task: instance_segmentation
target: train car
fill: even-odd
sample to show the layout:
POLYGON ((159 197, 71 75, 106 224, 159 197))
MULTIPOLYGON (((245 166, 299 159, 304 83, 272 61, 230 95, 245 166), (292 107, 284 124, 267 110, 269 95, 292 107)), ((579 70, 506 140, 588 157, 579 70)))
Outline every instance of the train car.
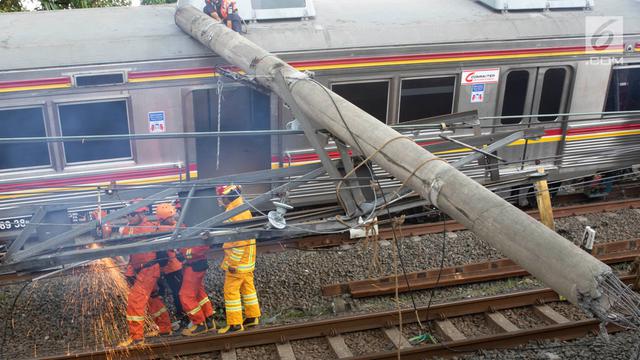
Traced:
MULTIPOLYGON (((315 79, 390 126, 439 123, 434 117, 476 110, 479 120, 467 126, 413 130, 405 132, 426 147, 445 143, 441 134, 460 139, 543 127, 543 137, 515 142, 497 152, 504 161, 494 175, 505 177, 527 174, 542 164, 554 180, 571 179, 601 171, 620 169, 636 164, 640 137, 640 111, 640 2, 628 0, 585 1, 583 7, 555 9, 546 2, 542 8, 521 10, 495 9, 483 2, 471 0, 421 0, 349 2, 327 0, 265 1, 238 1, 245 22, 243 35, 299 69, 312 72, 315 79)), ((180 30, 173 21, 174 6, 128 7, 0 14, 0 138, 44 137, 284 129, 294 120, 286 105, 277 97, 220 75, 229 65, 180 30)), ((170 139, 0 143, 0 212, 25 204, 55 202, 107 185, 146 185, 262 169, 295 166, 319 160, 302 135, 257 136, 241 137, 170 139)), ((301 187, 291 194, 292 201, 309 204, 335 197, 334 186, 326 182, 301 187)), ((486 167, 471 163, 462 170, 482 183, 494 181, 486 167)), ((435 153, 451 162, 471 152, 464 145, 435 153)), ((20 219, 9 219, 9 225, 21 226, 20 219)), ((386 179, 383 186, 393 186, 393 179, 386 179)))

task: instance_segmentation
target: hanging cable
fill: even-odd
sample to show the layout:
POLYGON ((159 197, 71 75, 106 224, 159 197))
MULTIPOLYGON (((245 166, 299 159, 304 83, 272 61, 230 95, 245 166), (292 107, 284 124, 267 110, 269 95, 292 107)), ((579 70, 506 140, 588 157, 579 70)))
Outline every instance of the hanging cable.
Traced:
MULTIPOLYGON (((222 98, 222 93, 224 86, 224 84, 220 78, 218 78, 217 85, 218 102, 217 105, 217 131, 221 133, 221 109, 223 97, 222 98)), ((216 170, 220 169, 219 168, 220 162, 220 146, 221 142, 220 137, 217 137, 216 163, 216 170)))

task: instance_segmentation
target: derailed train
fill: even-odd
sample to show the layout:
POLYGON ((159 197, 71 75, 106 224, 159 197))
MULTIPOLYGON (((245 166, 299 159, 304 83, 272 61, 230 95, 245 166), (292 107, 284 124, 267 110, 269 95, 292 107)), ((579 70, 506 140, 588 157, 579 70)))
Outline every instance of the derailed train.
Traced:
MULTIPOLYGON (((640 111, 640 3, 628 0, 603 1, 584 9, 499 11, 472 0, 431 1, 406 0, 391 7, 388 1, 342 2, 328 0, 270 1, 239 1, 248 22, 245 36, 301 70, 313 71, 315 79, 387 124, 417 126, 406 134, 450 162, 469 154, 471 149, 439 137, 443 134, 464 142, 530 128, 543 129, 541 137, 517 140, 496 153, 503 160, 498 164, 469 164, 461 170, 483 183, 524 176, 542 164, 552 179, 570 179, 606 170, 626 168, 637 163, 640 140, 640 111), (476 111, 479 118, 439 127, 418 126, 441 123, 437 116, 476 111)), ((283 129, 294 120, 285 104, 275 96, 220 76, 227 64, 182 32, 173 22, 173 5, 7 14, 1 14, 0 101, 0 138, 42 137, 283 129)), ((306 164, 319 159, 302 135, 257 135, 249 137, 221 137, 219 150, 216 138, 0 143, 0 214, 21 204, 55 202, 100 185, 145 185, 192 178, 306 164)), ((327 181, 302 186, 290 195, 292 202, 305 205, 335 197, 335 187, 327 181)), ((6 230, 25 225, 19 217, 0 222, 6 230)), ((393 179, 383 179, 383 186, 393 186, 393 179)))

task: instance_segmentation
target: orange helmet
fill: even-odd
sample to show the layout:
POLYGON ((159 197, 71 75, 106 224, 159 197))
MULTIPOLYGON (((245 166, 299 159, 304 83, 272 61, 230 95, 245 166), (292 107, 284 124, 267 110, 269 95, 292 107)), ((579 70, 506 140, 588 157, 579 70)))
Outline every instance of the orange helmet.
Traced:
POLYGON ((156 206, 156 215, 159 220, 165 220, 176 215, 176 210, 174 206, 169 203, 161 203, 156 206))
MULTIPOLYGON (((142 213, 150 211, 148 210, 150 209, 146 206, 143 206, 132 211, 132 213, 142 213)), ((143 200, 143 198, 133 198, 129 203, 129 205, 131 205, 137 202, 139 202, 143 200)))
POLYGON ((221 196, 228 195, 230 192, 235 191, 239 194, 242 188, 238 185, 221 185, 216 187, 216 192, 218 196, 221 196))

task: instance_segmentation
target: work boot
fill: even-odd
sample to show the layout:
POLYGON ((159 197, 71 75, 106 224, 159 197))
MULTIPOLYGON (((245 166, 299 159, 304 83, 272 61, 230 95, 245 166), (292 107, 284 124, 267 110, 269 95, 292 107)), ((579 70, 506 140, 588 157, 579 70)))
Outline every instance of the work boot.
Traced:
POLYGON ((150 331, 146 333, 145 332, 145 337, 151 337, 164 336, 168 336, 172 335, 172 330, 171 330, 164 332, 159 331, 159 329, 154 329, 150 331))
POLYGON ((125 340, 117 344, 119 345, 116 346, 121 347, 127 347, 140 346, 144 345, 144 339, 133 339, 130 337, 125 340))
POLYGON ((206 318, 205 323, 207 327, 208 331, 216 330, 216 324, 213 316, 209 316, 211 317, 206 318))
POLYGON ((207 332, 207 328, 205 322, 196 325, 194 324, 188 328, 182 331, 182 335, 189 336, 193 336, 207 332))
POLYGON ((225 327, 218 330, 218 334, 225 334, 235 332, 239 332, 244 331, 244 327, 241 325, 226 325, 225 327))
POLYGON ((181 322, 179 321, 173 321, 171 325, 172 331, 176 331, 180 330, 181 326, 180 327, 181 322))
POLYGON ((247 328, 254 327, 259 325, 259 317, 255 317, 251 318, 246 318, 243 323, 243 327, 247 328))
POLYGON ((177 331, 183 329, 189 328, 191 323, 189 319, 187 318, 180 318, 182 319, 176 321, 172 323, 172 329, 173 331, 177 331))

